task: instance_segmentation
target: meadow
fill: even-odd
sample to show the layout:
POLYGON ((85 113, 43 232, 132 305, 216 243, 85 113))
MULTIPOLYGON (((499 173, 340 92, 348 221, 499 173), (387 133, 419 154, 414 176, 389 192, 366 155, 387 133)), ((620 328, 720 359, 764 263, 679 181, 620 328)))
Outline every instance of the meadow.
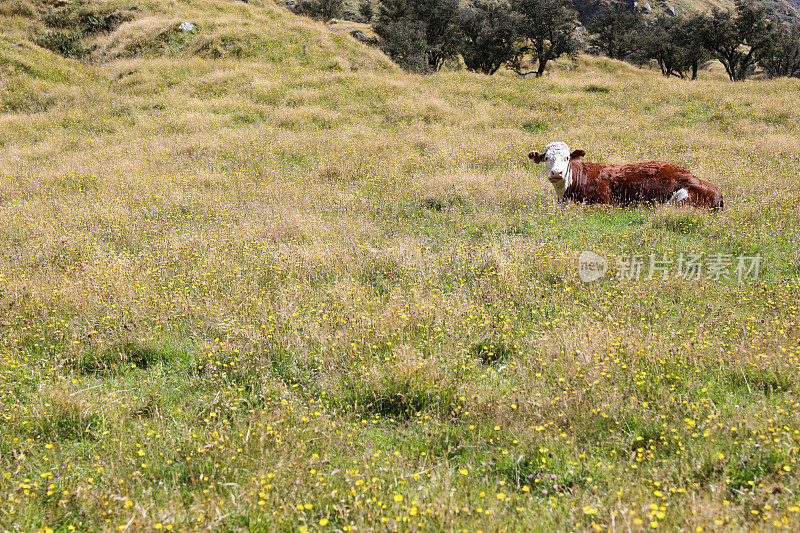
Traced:
POLYGON ((19 2, 0 16, 0 526, 7 531, 199 530, 204 531, 467 531, 640 530, 736 531, 800 529, 798 365, 800 361, 800 80, 728 82, 720 72, 703 71, 698 82, 670 79, 620 62, 583 55, 571 71, 555 67, 539 80, 501 73, 492 77, 451 70, 426 77, 402 73, 378 52, 266 2, 142 1, 135 17, 99 40, 84 63, 62 58, 30 44, 29 33, 40 25, 19 2), (555 139, 586 150, 589 161, 667 160, 684 165, 725 193, 725 211, 715 213, 668 207, 622 209, 555 204, 552 187, 525 155, 555 139), (738 279, 732 266, 721 279, 617 275, 616 261, 635 254, 759 256, 758 279, 738 279), (595 283, 580 282, 576 261, 581 250, 608 257, 613 269, 595 283), (194 33, 174 30, 185 19, 198 25, 194 33))

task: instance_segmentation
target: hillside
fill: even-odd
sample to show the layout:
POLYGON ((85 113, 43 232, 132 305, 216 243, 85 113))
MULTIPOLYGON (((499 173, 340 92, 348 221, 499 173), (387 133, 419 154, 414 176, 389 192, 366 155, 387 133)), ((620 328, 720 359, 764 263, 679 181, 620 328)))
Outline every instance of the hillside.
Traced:
MULTIPOLYGON (((645 1, 637 1, 637 10, 644 11, 648 5, 653 13, 660 13, 667 12, 671 7, 676 13, 687 12, 710 12, 713 8, 726 9, 734 9, 734 0, 659 0, 645 1)), ((786 22, 795 23, 800 23, 800 0, 762 0, 768 7, 775 17, 786 22)), ((586 24, 603 6, 607 6, 617 0, 573 0, 573 4, 579 15, 582 22, 586 24)), ((621 0, 625 4, 630 5, 629 0, 621 0)))
MULTIPOLYGON (((765 3, 774 15, 776 17, 787 22, 796 23, 800 23, 800 1, 796 0, 765 0, 765 3)), ((674 2, 676 8, 682 8, 688 11, 708 11, 715 7, 723 9, 732 9, 735 3, 731 0, 685 0, 674 2)), ((659 0, 653 3, 653 5, 668 5, 668 1, 659 0)))
POLYGON ((800 530, 800 412, 798 295, 800 291, 800 111, 796 105, 800 79, 730 83, 721 73, 703 71, 694 83, 608 59, 583 56, 571 71, 555 67, 540 79, 450 71, 422 77, 401 72, 379 52, 267 2, 225 0, 84 2, 71 12, 61 4, 16 0, 0 9, 0 531, 119 531, 628 530, 800 530), (667 207, 624 209, 555 204, 553 188, 525 155, 556 139, 585 150, 593 162, 668 160, 686 166, 725 192, 725 211, 715 213, 667 207), (45 31, 70 31, 79 26, 96 28, 84 41, 62 40, 84 60, 62 58, 35 45, 45 31), (592 284, 579 281, 577 262, 582 250, 607 257, 609 274, 592 284), (703 275, 676 269, 699 254, 703 275), (649 275, 651 256, 677 270, 649 275), (760 260, 757 272, 739 269, 743 257, 760 260), (640 276, 625 270, 640 259, 640 276))

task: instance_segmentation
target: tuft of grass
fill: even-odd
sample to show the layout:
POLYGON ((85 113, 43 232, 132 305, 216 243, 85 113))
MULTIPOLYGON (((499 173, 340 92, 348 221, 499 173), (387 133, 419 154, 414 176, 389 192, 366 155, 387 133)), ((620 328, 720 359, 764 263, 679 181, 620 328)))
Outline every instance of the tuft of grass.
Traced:
POLYGON ((48 31, 36 37, 34 41, 37 45, 47 49, 64 57, 76 59, 81 59, 88 55, 92 50, 83 43, 83 33, 76 31, 48 31))
POLYGON ((69 363, 79 374, 102 374, 109 373, 118 374, 137 369, 144 370, 156 364, 185 364, 193 359, 191 355, 181 344, 165 343, 158 345, 151 345, 134 341, 121 341, 110 345, 88 350, 69 363))
POLYGON ((54 443, 69 441, 94 440, 103 424, 103 419, 100 413, 95 411, 94 407, 82 398, 77 396, 69 389, 65 387, 55 387, 48 390, 40 391, 40 403, 29 417, 24 418, 22 423, 17 426, 23 433, 34 439, 45 442, 54 443))
POLYGON ((591 84, 584 87, 582 91, 589 93, 597 93, 606 94, 611 92, 611 88, 601 85, 591 84))
POLYGON ((780 471, 783 464, 786 460, 778 450, 766 450, 756 449, 740 455, 732 459, 729 469, 730 481, 727 488, 732 497, 739 499, 756 490, 756 484, 767 481, 780 471))
POLYGON ((756 368, 741 368, 737 371, 728 372, 727 379, 730 387, 746 391, 750 394, 762 394, 766 396, 777 394, 785 393, 792 388, 793 383, 790 377, 781 372, 773 370, 756 368))
POLYGON ((491 338, 489 339, 473 343, 469 349, 472 356, 478 359, 483 363, 488 365, 496 363, 501 361, 508 360, 518 355, 518 347, 501 338, 491 338))
POLYGON ((677 234, 686 235, 696 233, 702 230, 706 224, 705 213, 701 213, 682 209, 675 209, 664 207, 657 209, 655 214, 651 220, 652 227, 655 229, 663 229, 677 234))
POLYGON ((364 416, 372 416, 399 421, 406 421, 424 414, 447 420, 454 415, 458 402, 458 391, 455 383, 440 372, 432 361, 425 361, 419 352, 407 347, 396 352, 388 361, 386 365, 374 365, 366 375, 344 374, 337 390, 331 396, 332 404, 351 412, 360 413, 364 416))

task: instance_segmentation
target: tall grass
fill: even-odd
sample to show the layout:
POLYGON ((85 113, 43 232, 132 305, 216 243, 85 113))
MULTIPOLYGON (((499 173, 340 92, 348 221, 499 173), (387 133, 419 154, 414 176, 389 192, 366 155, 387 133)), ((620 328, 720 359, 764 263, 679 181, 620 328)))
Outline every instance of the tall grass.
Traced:
POLYGON ((0 523, 7 530, 167 529, 236 530, 511 529, 794 529, 798 528, 798 276, 800 272, 797 171, 800 161, 796 80, 731 83, 708 71, 696 82, 670 79, 611 60, 584 57, 575 71, 554 70, 540 80, 450 72, 424 77, 401 74, 374 52, 268 4, 205 2, 145 3, 139 15, 102 39, 90 64, 58 58, 17 37, 0 41, 3 84, 0 160, 0 523), (553 190, 525 154, 558 138, 599 162, 669 159, 722 188, 727 209, 718 215, 672 208, 632 209, 555 205, 553 190), (758 280, 654 279, 579 282, 575 261, 582 249, 617 258, 630 254, 761 254, 762 268, 758 280), (229 35, 245 44, 241 54, 204 54, 201 44, 229 35), (166 44, 153 37, 184 19, 198 24, 198 33, 166 44))

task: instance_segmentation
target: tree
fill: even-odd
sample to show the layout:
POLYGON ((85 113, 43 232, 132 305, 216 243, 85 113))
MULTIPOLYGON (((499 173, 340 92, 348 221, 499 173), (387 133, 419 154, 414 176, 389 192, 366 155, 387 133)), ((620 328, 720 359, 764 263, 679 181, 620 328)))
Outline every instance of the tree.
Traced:
POLYGON ((759 55, 758 64, 766 72, 769 77, 800 77, 800 26, 794 25, 790 28, 781 27, 771 34, 766 45, 759 55))
POLYGON ((700 35, 703 46, 717 59, 722 63, 732 82, 746 79, 753 71, 759 57, 769 42, 769 35, 773 30, 773 24, 767 17, 767 11, 765 7, 750 0, 735 0, 735 11, 714 8, 710 16, 705 17, 700 35))
POLYGON ((440 70, 446 60, 457 55, 459 46, 459 35, 457 27, 458 0, 382 0, 374 30, 381 37, 383 50, 403 67, 413 70, 428 71, 440 70), (407 55, 410 49, 415 49, 419 46, 423 47, 424 67, 420 67, 414 54, 407 55), (403 31, 410 31, 412 35, 404 35, 403 31), (414 59, 409 64, 408 59, 414 59))
POLYGON ((603 54, 615 59, 624 59, 639 49, 641 45, 640 37, 644 26, 643 17, 629 7, 616 3, 602 10, 587 26, 588 31, 594 35, 590 39, 590 43, 598 48, 603 54))
POLYGON ((512 9, 517 12, 520 18, 519 33, 524 42, 510 62, 513 69, 519 74, 523 75, 534 73, 538 77, 542 75, 548 62, 567 54, 575 59, 581 45, 576 37, 577 18, 569 0, 512 0, 512 9), (537 64, 535 70, 527 69, 524 62, 528 54, 537 64))
POLYGON ((429 65, 426 55, 428 45, 423 24, 419 21, 402 20, 394 22, 389 22, 381 26, 380 36, 382 50, 399 65, 406 70, 417 72, 429 72, 429 65))
POLYGON ((467 68, 487 74, 492 75, 505 63, 512 59, 517 53, 517 49, 519 17, 513 12, 508 4, 480 0, 473 5, 462 9, 459 18, 459 25, 462 35, 460 52, 467 68))
POLYGON ((710 55, 707 49, 703 47, 702 42, 698 39, 698 35, 702 34, 704 18, 701 15, 695 14, 679 17, 679 23, 675 30, 674 38, 675 38, 682 50, 682 55, 684 63, 689 65, 691 72, 691 79, 696 81, 699 66, 710 59, 710 55))
POLYGON ((655 60, 658 64, 664 76, 677 76, 683 78, 690 77, 696 80, 699 64, 705 60, 708 53, 699 42, 697 38, 701 20, 696 16, 670 16, 662 15, 654 18, 646 27, 646 31, 641 32, 639 39, 640 50, 635 54, 635 58, 640 62, 655 60))

